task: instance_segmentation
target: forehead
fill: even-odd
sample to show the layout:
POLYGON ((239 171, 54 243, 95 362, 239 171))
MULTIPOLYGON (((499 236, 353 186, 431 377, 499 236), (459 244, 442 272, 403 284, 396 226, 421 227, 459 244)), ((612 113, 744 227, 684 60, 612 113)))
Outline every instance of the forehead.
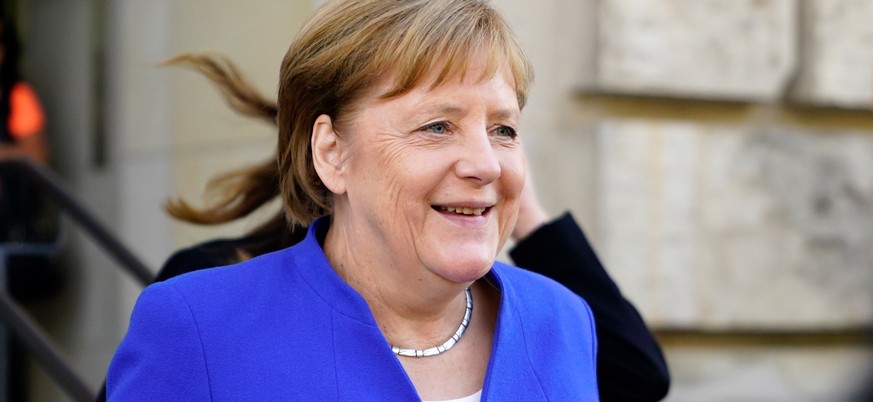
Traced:
POLYGON ((517 118, 520 113, 513 76, 508 69, 502 69, 490 75, 484 75, 473 66, 466 73, 457 75, 441 83, 436 83, 436 74, 431 74, 419 84, 400 93, 396 93, 396 75, 389 74, 379 81, 358 103, 358 107, 389 106, 412 108, 414 112, 427 114, 432 113, 451 115, 461 115, 473 106, 483 106, 488 108, 491 114, 497 113, 507 118, 517 118))
POLYGON ((465 88, 488 86, 494 88, 509 89, 515 97, 517 89, 514 72, 506 62, 496 66, 484 55, 480 53, 468 59, 465 68, 447 72, 444 68, 434 68, 423 74, 415 83, 409 83, 396 71, 390 71, 372 85, 371 89, 367 91, 367 96, 388 99, 400 97, 413 93, 429 93, 433 94, 465 88))

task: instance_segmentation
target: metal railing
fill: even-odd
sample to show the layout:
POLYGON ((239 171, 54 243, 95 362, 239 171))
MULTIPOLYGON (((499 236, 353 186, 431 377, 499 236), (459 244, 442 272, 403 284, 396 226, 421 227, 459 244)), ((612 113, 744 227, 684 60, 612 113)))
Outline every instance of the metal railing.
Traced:
MULTIPOLYGON (((154 275, 147 267, 80 203, 72 193, 54 173, 26 158, 0 159, 0 168, 5 169, 19 177, 30 181, 62 211, 88 234, 125 270, 144 285, 150 283, 154 275)), ((17 337, 49 375, 70 397, 77 401, 94 401, 96 395, 75 372, 62 356, 52 341, 15 301, 4 287, 0 285, 0 317, 15 337, 17 337)), ((4 274, 7 258, 12 255, 23 255, 46 254, 56 252, 58 244, 43 245, 22 243, 0 243, 0 274, 4 274)))

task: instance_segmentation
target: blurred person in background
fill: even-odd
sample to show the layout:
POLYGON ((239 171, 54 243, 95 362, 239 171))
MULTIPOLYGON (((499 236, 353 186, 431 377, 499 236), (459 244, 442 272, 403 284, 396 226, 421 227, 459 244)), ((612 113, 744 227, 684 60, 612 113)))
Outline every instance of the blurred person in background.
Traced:
MULTIPOLYGON (((13 166, 13 161, 21 161, 45 167, 49 164, 49 151, 45 134, 45 116, 40 102, 33 88, 23 79, 20 69, 22 51, 13 20, 5 15, 0 15, 0 117, 5 124, 0 124, 0 243, 35 244, 48 244, 56 241, 59 229, 58 215, 55 208, 32 181, 13 166)), ((52 255, 36 252, 32 253, 4 253, 6 285, 11 295, 20 301, 40 300, 55 294, 63 282, 63 275, 52 255)))
MULTIPOLYGON (((48 149, 43 132, 45 121, 41 105, 33 89, 22 77, 19 70, 21 47, 12 21, 4 15, 0 17, 0 116, 3 122, 0 126, 0 161, 16 158, 25 158, 42 165, 48 164, 48 149)), ((37 218, 30 193, 21 179, 4 168, 0 174, 0 220, 3 226, 0 241, 8 242, 29 240, 33 235, 33 220, 37 218)))
MULTIPOLYGON (((58 235, 59 225, 57 211, 30 178, 24 176, 14 165, 21 162, 47 167, 50 161, 47 140, 44 134, 45 118, 41 104, 34 90, 22 76, 19 69, 22 51, 13 20, 4 15, 0 15, 0 116, 5 124, 0 124, 0 244, 13 243, 23 245, 55 243, 58 235)), ((11 295, 20 301, 34 301, 53 295, 63 283, 63 276, 52 255, 36 252, 32 253, 4 253, 6 285, 11 295)))
MULTIPOLYGON (((11 165, 13 161, 23 161, 46 167, 49 162, 48 145, 44 134, 45 118, 41 104, 34 90, 23 77, 20 71, 22 48, 12 19, 0 11, 0 200, 0 247, 6 248, 6 244, 16 244, 16 252, 5 251, 0 253, 3 281, 6 290, 19 302, 31 302, 41 300, 56 294, 63 283, 63 274, 53 255, 42 252, 21 252, 22 246, 53 242, 57 235, 57 213, 27 177, 21 177, 21 173, 11 165)), ((9 375, 9 400, 23 400, 25 393, 24 349, 17 345, 17 340, 12 338, 7 348, 9 375)))

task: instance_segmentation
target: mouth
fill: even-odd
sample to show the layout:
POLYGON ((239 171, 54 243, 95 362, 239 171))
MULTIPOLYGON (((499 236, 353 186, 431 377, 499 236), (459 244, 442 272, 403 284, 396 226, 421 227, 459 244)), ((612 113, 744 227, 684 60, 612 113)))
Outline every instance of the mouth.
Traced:
POLYGON ((458 207, 436 206, 432 206, 433 209, 439 212, 446 213, 461 215, 472 216, 481 216, 488 213, 492 207, 458 207))

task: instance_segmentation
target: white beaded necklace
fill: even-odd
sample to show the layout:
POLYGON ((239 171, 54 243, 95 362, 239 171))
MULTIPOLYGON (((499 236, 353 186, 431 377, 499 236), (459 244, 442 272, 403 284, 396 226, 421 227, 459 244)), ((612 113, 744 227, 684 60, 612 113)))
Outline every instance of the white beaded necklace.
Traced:
POLYGON ((466 299, 466 311, 460 326, 452 336, 442 344, 437 346, 426 349, 402 348, 397 346, 391 345, 392 351, 396 356, 419 357, 435 356, 450 350, 460 339, 466 330, 472 316, 473 302, 471 291, 468 287, 465 291, 466 299))

